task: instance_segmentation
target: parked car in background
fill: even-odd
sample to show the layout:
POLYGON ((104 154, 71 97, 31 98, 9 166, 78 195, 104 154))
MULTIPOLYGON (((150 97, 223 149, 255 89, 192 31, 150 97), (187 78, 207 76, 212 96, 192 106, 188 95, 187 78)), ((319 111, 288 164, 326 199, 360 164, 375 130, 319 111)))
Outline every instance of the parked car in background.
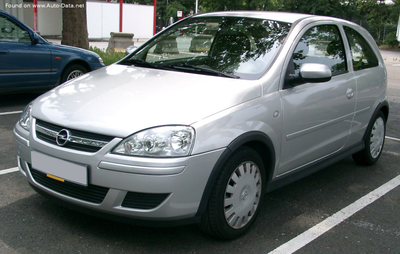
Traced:
POLYGON ((384 144, 389 107, 386 93, 387 81, 384 62, 373 39, 365 29, 351 22, 335 18, 279 12, 218 12, 195 15, 182 20, 165 29, 117 63, 70 81, 42 95, 26 107, 14 129, 20 171, 36 191, 76 210, 109 218, 116 217, 148 225, 181 225, 187 223, 199 223, 202 230, 219 238, 230 239, 243 235, 255 221, 266 193, 310 174, 351 155, 358 164, 373 165, 380 157, 384 144))
POLYGON ((74 47, 62 45, 56 45, 48 42, 31 29, 16 18, 5 11, 0 10, 0 92, 9 92, 48 89, 90 71, 104 67, 103 61, 96 53, 86 50, 74 47))
POLYGON ((127 55, 131 54, 134 50, 138 48, 137 46, 132 45, 128 47, 127 47, 125 51, 125 55, 127 55))

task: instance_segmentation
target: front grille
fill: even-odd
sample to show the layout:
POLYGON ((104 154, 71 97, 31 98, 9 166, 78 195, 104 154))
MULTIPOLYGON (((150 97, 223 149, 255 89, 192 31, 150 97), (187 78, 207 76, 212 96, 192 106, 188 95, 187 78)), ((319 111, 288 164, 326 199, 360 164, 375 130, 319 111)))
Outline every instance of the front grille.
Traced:
MULTIPOLYGON (((115 137, 104 135, 98 134, 72 129, 68 129, 69 135, 66 142, 62 147, 68 148, 70 149, 88 152, 96 152, 112 140, 115 137)), ((66 128, 36 119, 36 135, 39 139, 57 146, 57 142, 56 140, 57 136, 61 130, 65 130, 66 128)))
POLYGON ((85 201, 93 203, 100 204, 104 199, 109 189, 104 187, 89 184, 87 187, 78 185, 67 181, 63 182, 58 181, 47 177, 46 174, 41 172, 34 169, 29 165, 31 174, 34 180, 38 183, 54 191, 62 194, 68 196, 85 201))
POLYGON ((170 194, 156 194, 146 193, 128 192, 121 206, 123 207, 139 209, 152 209, 156 207, 162 203, 169 195, 170 194))

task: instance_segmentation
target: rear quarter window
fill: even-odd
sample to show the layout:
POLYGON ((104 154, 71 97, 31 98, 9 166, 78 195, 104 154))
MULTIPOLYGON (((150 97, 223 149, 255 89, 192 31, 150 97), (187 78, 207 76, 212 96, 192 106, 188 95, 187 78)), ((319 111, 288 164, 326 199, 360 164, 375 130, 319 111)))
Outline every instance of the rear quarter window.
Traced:
POLYGON ((379 65, 378 59, 371 47, 364 37, 359 33, 353 29, 349 27, 344 27, 344 28, 348 41, 351 51, 353 67, 355 71, 375 67, 379 65))

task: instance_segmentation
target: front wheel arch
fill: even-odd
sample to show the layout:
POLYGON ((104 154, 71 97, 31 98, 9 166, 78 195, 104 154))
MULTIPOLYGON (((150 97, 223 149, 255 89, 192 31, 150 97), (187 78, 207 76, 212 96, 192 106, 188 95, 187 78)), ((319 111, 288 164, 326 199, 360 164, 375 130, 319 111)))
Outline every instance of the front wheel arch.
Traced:
POLYGON ((216 237, 223 239, 233 239, 242 235, 250 229, 255 221, 261 208, 262 203, 266 187, 265 169, 260 155, 252 148, 245 146, 240 146, 226 162, 221 170, 213 187, 211 195, 208 202, 208 206, 201 219, 200 227, 204 232, 216 237))
POLYGON ((220 157, 214 166, 210 175, 208 181, 204 190, 202 198, 197 212, 196 217, 200 217, 203 215, 207 208, 208 201, 217 178, 222 168, 235 151, 244 146, 251 148, 257 152, 260 156, 263 162, 264 167, 265 171, 266 181, 266 186, 265 190, 269 189, 268 188, 268 184, 272 178, 273 170, 275 167, 275 151, 273 143, 269 137, 265 133, 257 131, 253 131, 244 134, 238 137, 229 144, 227 148, 220 157))
POLYGON ((92 71, 92 70, 88 63, 87 63, 83 61, 72 61, 66 65, 62 71, 61 75, 60 76, 60 81, 59 83, 61 84, 67 81, 67 80, 66 76, 68 71, 74 66, 79 66, 83 67, 86 71, 85 73, 92 71))

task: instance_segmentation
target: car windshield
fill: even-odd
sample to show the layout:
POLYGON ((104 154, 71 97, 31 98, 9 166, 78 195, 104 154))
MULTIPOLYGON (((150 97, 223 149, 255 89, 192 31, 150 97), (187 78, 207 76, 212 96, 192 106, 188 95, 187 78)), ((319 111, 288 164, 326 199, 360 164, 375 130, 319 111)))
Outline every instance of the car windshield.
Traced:
POLYGON ((150 68, 163 69, 234 78, 238 78, 254 80, 260 78, 271 64, 290 29, 290 24, 270 20, 232 17, 193 17, 185 20, 165 30, 139 50, 122 60, 119 64, 140 66, 150 68))

